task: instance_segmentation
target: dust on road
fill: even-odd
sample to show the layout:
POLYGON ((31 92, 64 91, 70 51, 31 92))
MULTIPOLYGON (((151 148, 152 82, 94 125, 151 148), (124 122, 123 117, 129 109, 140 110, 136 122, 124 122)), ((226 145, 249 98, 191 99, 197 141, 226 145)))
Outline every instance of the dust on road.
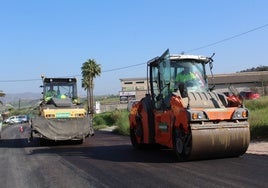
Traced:
POLYGON ((251 142, 246 153, 252 154, 267 155, 268 155, 268 142, 264 141, 255 141, 251 142))

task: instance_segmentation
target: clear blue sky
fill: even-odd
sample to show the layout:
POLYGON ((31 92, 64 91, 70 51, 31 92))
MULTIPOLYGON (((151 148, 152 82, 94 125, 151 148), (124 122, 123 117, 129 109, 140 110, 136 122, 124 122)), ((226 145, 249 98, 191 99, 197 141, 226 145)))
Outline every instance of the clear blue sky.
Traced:
MULTIPOLYGON (((76 76, 81 81, 81 65, 88 59, 95 59, 101 66, 103 73, 95 81, 94 94, 117 94, 120 90, 120 78, 146 77, 146 61, 163 53, 168 47, 171 53, 179 53, 183 51, 189 54, 195 54, 209 56, 215 52, 214 61, 214 73, 230 73, 262 65, 268 65, 268 0, 226 0, 222 1, 204 0, 191 0, 187 1, 177 0, 112 0, 0 0, 0 62, 1 66, 0 83, 0 89, 7 93, 33 92, 40 93, 41 80, 40 75, 44 74, 49 77, 76 76), (142 63, 142 65, 116 71, 109 70, 142 63), (233 38, 229 40, 221 41, 262 26, 266 26, 261 28, 233 38), (206 48, 196 49, 205 45, 210 45, 206 48)), ((79 91, 81 95, 85 93, 79 81, 79 91)))

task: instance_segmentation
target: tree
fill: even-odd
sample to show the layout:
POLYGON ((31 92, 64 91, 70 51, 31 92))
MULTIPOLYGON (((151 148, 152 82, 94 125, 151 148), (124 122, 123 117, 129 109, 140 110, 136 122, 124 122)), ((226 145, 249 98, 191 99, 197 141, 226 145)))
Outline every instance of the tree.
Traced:
MULTIPOLYGON (((0 97, 4 97, 5 95, 5 93, 4 92, 0 90, 0 97)), ((0 99, 0 104, 3 104, 1 100, 0 99)))
POLYGON ((263 65, 256 67, 252 67, 252 68, 240 71, 241 72, 249 72, 264 71, 268 71, 268 66, 264 66, 263 65))
POLYGON ((82 86, 86 91, 87 89, 87 98, 88 104, 87 109, 89 114, 93 114, 94 112, 93 95, 94 82, 94 78, 97 76, 100 76, 101 72, 101 67, 99 63, 98 65, 94 59, 89 59, 85 62, 84 62, 81 68, 82 72, 82 86))

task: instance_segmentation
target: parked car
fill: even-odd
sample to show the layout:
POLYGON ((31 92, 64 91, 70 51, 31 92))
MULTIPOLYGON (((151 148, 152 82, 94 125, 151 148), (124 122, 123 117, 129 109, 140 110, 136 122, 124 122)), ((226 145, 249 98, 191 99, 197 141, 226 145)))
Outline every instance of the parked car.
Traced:
POLYGON ((27 115, 21 115, 17 116, 19 119, 20 123, 25 123, 29 122, 29 119, 27 115))
POLYGON ((10 117, 5 120, 4 119, 4 123, 11 124, 16 124, 21 123, 21 120, 17 117, 19 116, 12 116, 10 117))
POLYGON ((27 115, 20 115, 16 116, 12 116, 8 118, 5 120, 4 119, 4 123, 10 124, 14 124, 25 123, 29 122, 29 119, 27 115))
POLYGON ((260 94, 256 93, 258 92, 247 91, 244 91, 240 92, 240 94, 243 98, 248 100, 252 99, 256 99, 260 98, 260 94))

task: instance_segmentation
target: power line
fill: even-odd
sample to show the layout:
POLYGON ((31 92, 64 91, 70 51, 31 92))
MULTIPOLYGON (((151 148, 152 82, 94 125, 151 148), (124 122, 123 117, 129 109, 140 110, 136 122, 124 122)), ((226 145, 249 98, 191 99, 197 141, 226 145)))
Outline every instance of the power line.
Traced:
POLYGON ((25 79, 23 80, 0 80, 0 82, 4 83, 5 82, 25 82, 36 81, 40 81, 40 79, 25 79))
POLYGON ((241 36, 261 29, 268 26, 268 24, 266 24, 261 26, 260 26, 247 31, 239 34, 234 35, 230 37, 228 37, 224 39, 208 44, 197 48, 195 48, 184 52, 188 53, 190 52, 199 50, 205 48, 216 45, 217 44, 225 42, 230 40, 241 36))
MULTIPOLYGON (((104 73, 109 72, 116 71, 129 68, 139 66, 146 64, 147 63, 138 63, 140 64, 136 64, 123 67, 116 68, 112 69, 104 70, 101 72, 104 73)), ((83 75, 79 74, 81 75, 75 75, 75 77, 80 77, 83 75)))
MULTIPOLYGON (((268 26, 268 23, 263 25, 252 29, 238 34, 234 35, 218 41, 205 45, 200 47, 185 51, 185 53, 190 53, 188 52, 196 51, 202 49, 222 43, 247 34, 255 31, 258 30, 262 29, 268 26)), ((102 73, 116 71, 129 68, 138 66, 146 64, 144 63, 140 63, 138 64, 131 65, 123 67, 122 67, 111 69, 106 70, 102 71, 102 73)), ((0 80, 0 82, 23 82, 34 81, 41 80, 39 79, 26 79, 24 80, 0 80)), ((80 78, 81 74, 79 75, 74 75, 80 78)), ((66 77, 68 76, 63 76, 66 77)))
POLYGON ((102 71, 103 72, 108 72, 120 70, 132 67, 134 67, 146 64, 147 63, 138 63, 140 64, 131 65, 123 67, 111 69, 102 71))
MULTIPOLYGON (((229 40, 236 38, 254 31, 259 30, 263 28, 268 26, 268 23, 263 25, 252 29, 239 34, 234 35, 230 37, 228 37, 224 39, 208 44, 197 48, 186 51, 187 53, 198 50, 212 46, 229 40)), ((108 72, 120 70, 128 68, 138 66, 146 64, 144 63, 138 63, 140 64, 136 64, 124 67, 111 69, 109 70, 101 71, 104 72, 108 72)))

